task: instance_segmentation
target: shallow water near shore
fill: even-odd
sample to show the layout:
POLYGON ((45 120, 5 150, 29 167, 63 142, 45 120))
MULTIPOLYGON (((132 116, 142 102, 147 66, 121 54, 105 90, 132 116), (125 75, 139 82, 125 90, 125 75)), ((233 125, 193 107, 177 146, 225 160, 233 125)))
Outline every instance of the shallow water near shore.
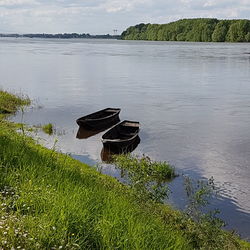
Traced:
MULTIPOLYGON (((102 143, 100 139, 104 131, 86 139, 76 139, 78 127, 74 120, 84 115, 106 107, 118 107, 122 109, 120 118, 141 121, 140 143, 133 153, 141 155, 145 154, 155 160, 167 161, 174 165, 178 173, 188 175, 194 179, 214 177, 216 185, 220 190, 221 198, 215 199, 213 207, 221 209, 221 216, 228 224, 228 228, 235 229, 245 238, 250 238, 250 188, 249 184, 250 178, 250 83, 250 44, 155 42, 103 40, 12 39, 0 38, 0 69, 1 79, 0 86, 6 90, 27 94, 34 102, 33 108, 28 108, 24 114, 19 113, 13 120, 33 125, 52 123, 56 130, 54 137, 38 132, 37 136, 42 143, 52 148, 57 137, 56 148, 86 163, 96 164, 101 162, 102 143)), ((170 184, 172 192, 170 202, 179 208, 185 207, 185 195, 183 189, 183 179, 181 175, 170 184)), ((119 171, 104 163, 102 172, 119 178, 119 171)))

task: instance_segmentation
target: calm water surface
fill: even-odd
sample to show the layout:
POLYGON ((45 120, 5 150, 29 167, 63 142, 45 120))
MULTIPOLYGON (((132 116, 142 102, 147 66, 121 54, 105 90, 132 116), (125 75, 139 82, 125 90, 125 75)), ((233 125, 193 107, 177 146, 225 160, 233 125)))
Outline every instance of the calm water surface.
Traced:
MULTIPOLYGON (((194 178, 209 178, 213 176, 216 184, 220 189, 221 197, 214 201, 214 207, 221 209, 222 217, 228 224, 228 228, 234 228, 244 237, 249 239, 250 235, 250 103, 250 44, 155 42, 96 40, 60 40, 14 39, 0 38, 0 87, 19 93, 24 93, 34 100, 34 107, 27 110, 22 119, 20 114, 15 117, 16 121, 24 121, 29 124, 34 125, 52 122, 56 128, 56 135, 51 137, 38 132, 41 141, 51 148, 56 137, 58 139, 57 146, 62 152, 69 153, 76 158, 91 164, 101 161, 102 144, 100 140, 102 133, 85 140, 76 139, 78 127, 74 120, 81 116, 106 107, 120 107, 122 110, 120 118, 141 121, 141 142, 134 152, 138 154, 146 154, 156 160, 165 160, 174 165, 179 173, 188 175, 194 178)), ((185 206, 182 177, 178 177, 171 185, 172 193, 170 201, 181 209, 185 206)), ((119 177, 119 171, 104 165, 103 172, 119 177)))

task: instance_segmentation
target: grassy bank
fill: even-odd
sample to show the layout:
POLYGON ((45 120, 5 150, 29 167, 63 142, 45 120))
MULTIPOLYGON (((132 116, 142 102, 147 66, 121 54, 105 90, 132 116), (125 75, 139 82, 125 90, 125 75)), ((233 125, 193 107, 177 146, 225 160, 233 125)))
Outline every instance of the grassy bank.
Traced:
POLYGON ((15 95, 9 93, 5 91, 0 90, 0 114, 10 114, 16 112, 19 107, 20 109, 20 106, 29 105, 30 103, 30 102, 29 98, 25 97, 19 97, 15 95))
MULTIPOLYGON (((240 241, 234 236, 208 224, 203 228, 170 207, 154 202, 149 199, 139 199, 136 190, 121 184, 113 178, 99 173, 94 169, 67 156, 45 148, 37 144, 23 133, 17 133, 15 125, 0 118, 0 249, 22 248, 31 249, 161 249, 246 249, 249 245, 240 241)), ((18 105, 23 105, 26 100, 19 100, 13 110, 16 110, 18 105)), ((1 105, 7 105, 3 101, 1 105)))

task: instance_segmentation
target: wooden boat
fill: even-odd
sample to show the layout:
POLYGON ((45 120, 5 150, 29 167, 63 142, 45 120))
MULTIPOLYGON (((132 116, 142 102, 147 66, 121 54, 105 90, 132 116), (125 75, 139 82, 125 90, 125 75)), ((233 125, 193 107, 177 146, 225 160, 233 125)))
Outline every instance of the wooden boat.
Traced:
POLYGON ((128 147, 130 145, 134 143, 137 138, 139 132, 140 126, 139 122, 126 120, 121 122, 114 126, 109 130, 102 136, 102 140, 104 147, 112 149, 116 149, 128 147))
POLYGON ((82 117, 76 120, 77 124, 80 126, 90 129, 99 130, 97 129, 107 128, 115 124, 120 121, 119 116, 121 109, 117 108, 107 108, 102 110, 101 110, 82 117))
POLYGON ((134 141, 134 142, 129 145, 125 147, 111 148, 107 147, 103 147, 101 153, 101 157, 102 161, 108 163, 112 163, 113 157, 115 155, 120 154, 124 154, 132 152, 136 149, 140 142, 140 137, 137 135, 134 141))

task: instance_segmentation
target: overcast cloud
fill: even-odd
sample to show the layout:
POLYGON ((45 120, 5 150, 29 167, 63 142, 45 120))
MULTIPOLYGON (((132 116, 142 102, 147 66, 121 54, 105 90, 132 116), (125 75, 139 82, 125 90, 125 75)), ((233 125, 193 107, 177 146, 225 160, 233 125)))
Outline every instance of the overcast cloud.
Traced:
POLYGON ((70 32, 100 34, 113 33, 114 28, 120 33, 128 27, 142 22, 147 23, 165 23, 183 18, 202 17, 215 17, 221 19, 250 18, 250 0, 0 0, 0 33, 11 33, 15 32, 20 33, 59 33, 70 32))

